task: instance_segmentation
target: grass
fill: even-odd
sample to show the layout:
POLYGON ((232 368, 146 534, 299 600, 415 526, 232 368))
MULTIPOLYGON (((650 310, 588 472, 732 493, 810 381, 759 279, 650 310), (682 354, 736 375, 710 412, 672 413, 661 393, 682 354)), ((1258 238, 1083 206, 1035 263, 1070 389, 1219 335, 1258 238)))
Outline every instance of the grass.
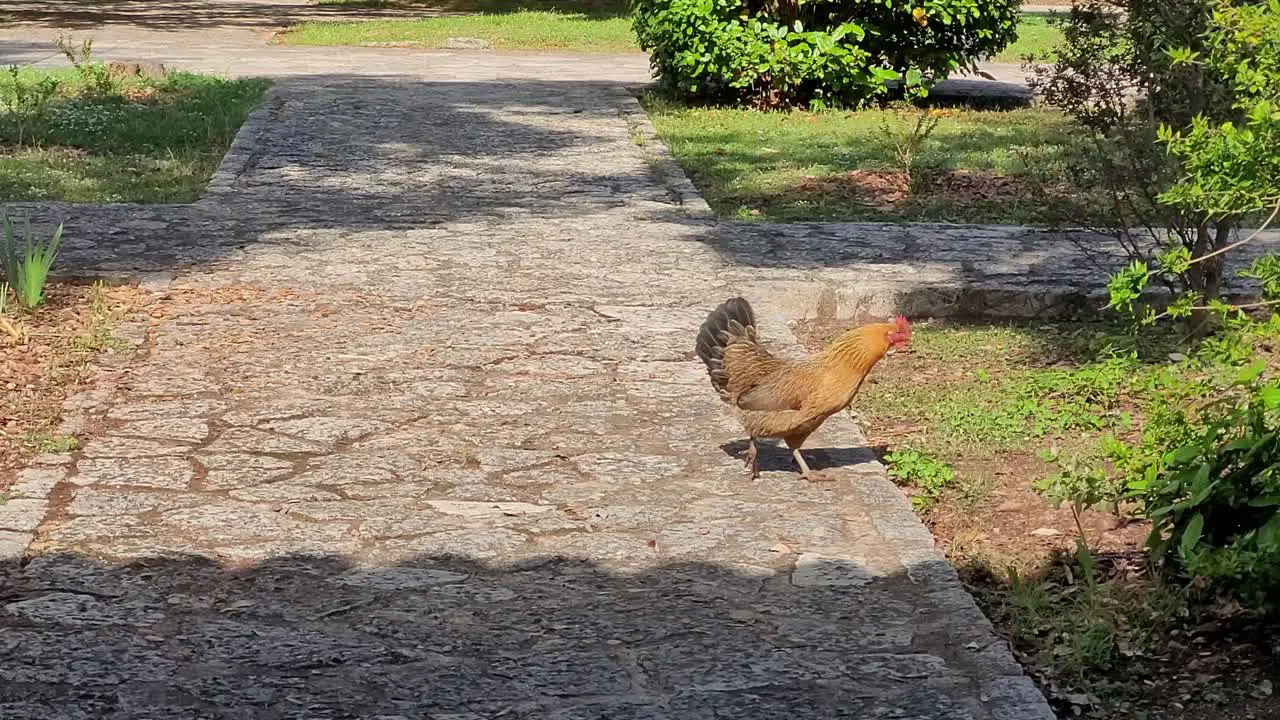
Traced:
POLYGON ((920 221, 1050 223, 1042 193, 1060 192, 1065 185, 1061 162, 1077 149, 1080 138, 1065 115, 1041 108, 1008 111, 938 110, 938 126, 917 148, 908 173, 897 148, 909 142, 917 111, 906 109, 774 113, 735 109, 684 108, 650 98, 647 103, 659 134, 714 209, 723 216, 759 220, 920 221))
MULTIPOLYGON (((605 53, 638 52, 627 3, 614 0, 586 0, 580 3, 543 0, 320 0, 319 5, 358 9, 423 9, 441 16, 412 19, 365 20, 340 22, 316 21, 302 23, 283 35, 284 43, 296 45, 405 45, 440 49, 450 37, 480 38, 499 50, 553 50, 605 53)), ((1020 25, 1018 39, 993 59, 998 62, 1018 63, 1028 54, 1041 55, 1050 51, 1062 34, 1047 24, 1045 15, 1025 14, 1020 25)))
POLYGON ((350 8, 385 8, 430 11, 452 14, 507 14, 522 11, 540 11, 567 14, 578 14, 593 18, 625 18, 630 16, 629 3, 625 0, 319 0, 317 4, 323 6, 350 8))
MULTIPOLYGON (((244 120, 262 98, 268 82, 254 79, 227 79, 176 72, 155 80, 138 79, 120 83, 118 94, 86 93, 84 79, 72 70, 47 71, 28 69, 19 74, 19 82, 32 83, 51 77, 60 83, 45 116, 24 130, 24 142, 17 143, 16 112, 0 113, 0 201, 53 200, 90 203, 111 202, 180 203, 196 201, 244 120)), ((13 98, 14 84, 6 77, 0 88, 0 95, 13 98)))
POLYGON ((1015 42, 992 59, 996 62, 1009 63, 1020 63, 1028 56, 1052 61, 1055 49, 1063 39, 1062 31, 1049 23, 1049 16, 1045 14, 1027 13, 1020 19, 1018 30, 1018 36, 1015 42))
POLYGON ((376 20, 353 22, 310 22, 301 24, 284 35, 284 42, 295 45, 406 45, 434 48, 443 47, 448 39, 461 37, 482 39, 499 50, 555 50, 597 53, 634 52, 638 51, 629 18, 594 18, 586 14, 536 10, 522 10, 512 13, 439 17, 407 20, 376 20))
MULTIPOLYGON (((1265 640, 1276 631, 1238 607, 1154 575, 1144 556, 1147 522, 1089 510, 1080 516, 1093 552, 1082 556, 1074 552, 1075 526, 1071 511, 1048 504, 1031 485, 1055 470, 1039 453, 1054 448, 1089 450, 1108 434, 1131 438, 1149 410, 1166 399, 1160 383, 1202 373, 1173 352, 1191 354, 1175 333, 1137 338, 1106 322, 967 325, 936 322, 917 325, 909 352, 886 359, 869 377, 854 405, 895 479, 905 489, 990 618, 1063 717, 1140 720, 1168 717, 1228 720, 1275 717, 1274 680, 1280 670, 1265 640)), ((809 322, 795 329, 810 349, 823 344, 848 326, 809 322)))

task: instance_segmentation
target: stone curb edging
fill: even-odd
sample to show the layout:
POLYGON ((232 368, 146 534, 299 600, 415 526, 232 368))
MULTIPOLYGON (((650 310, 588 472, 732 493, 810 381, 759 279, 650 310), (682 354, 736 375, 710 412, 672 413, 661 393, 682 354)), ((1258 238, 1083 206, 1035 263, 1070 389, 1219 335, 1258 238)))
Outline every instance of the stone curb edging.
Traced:
POLYGON ((656 174, 676 202, 690 219, 702 222, 718 222, 718 215, 714 212, 677 162, 670 150, 657 134, 650 118, 633 90, 624 88, 619 100, 619 111, 634 137, 652 163, 656 174))
POLYGON ((215 200, 233 190, 235 182, 250 169, 261 151, 259 141, 263 136, 266 128, 276 117, 283 104, 283 96, 274 81, 264 94, 263 100, 250 114, 237 132, 231 145, 215 170, 196 204, 204 204, 215 200))

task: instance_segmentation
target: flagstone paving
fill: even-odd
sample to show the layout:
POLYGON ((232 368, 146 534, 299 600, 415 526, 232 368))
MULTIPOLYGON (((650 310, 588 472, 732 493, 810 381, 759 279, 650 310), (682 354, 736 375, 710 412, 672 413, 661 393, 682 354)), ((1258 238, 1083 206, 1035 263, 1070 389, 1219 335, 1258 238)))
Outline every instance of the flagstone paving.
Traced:
POLYGON ((189 206, 25 206, 38 223, 68 219, 65 263, 75 271, 140 276, 155 302, 120 334, 135 347, 105 370, 102 384, 73 401, 67 427, 83 444, 21 473, 0 520, 0 717, 16 720, 99 718, 753 718, 1052 719, 1052 713, 973 603, 849 418, 834 418, 811 443, 812 466, 830 471, 832 483, 800 481, 783 450, 762 453, 766 472, 754 483, 742 473, 740 430, 719 404, 692 352, 695 330, 711 306, 737 292, 751 297, 780 351, 796 352, 785 323, 795 296, 777 291, 817 266, 853 273, 880 263, 901 274, 924 268, 941 282, 958 277, 943 257, 916 263, 892 232, 880 249, 815 263, 799 249, 772 262, 767 239, 719 226, 647 139, 651 130, 624 87, 630 69, 576 57, 427 54, 393 70, 356 51, 306 70, 311 54, 272 66, 275 49, 236 61, 279 80, 200 202, 189 206))

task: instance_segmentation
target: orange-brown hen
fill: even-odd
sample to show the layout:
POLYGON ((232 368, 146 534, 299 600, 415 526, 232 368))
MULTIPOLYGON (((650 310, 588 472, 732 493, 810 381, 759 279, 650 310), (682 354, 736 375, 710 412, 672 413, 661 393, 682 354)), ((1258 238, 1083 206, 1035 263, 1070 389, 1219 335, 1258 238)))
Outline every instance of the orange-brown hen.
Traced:
POLYGON ((711 382, 720 397, 736 409, 750 438, 745 460, 753 479, 759 475, 756 438, 780 438, 789 446, 805 480, 821 480, 808 466, 799 450, 805 441, 827 418, 849 405, 869 372, 890 350, 906 345, 912 332, 905 318, 897 317, 893 322, 869 324, 850 330, 821 351, 800 360, 783 360, 768 352, 758 341, 754 312, 745 298, 732 298, 711 312, 702 326, 697 339, 696 352, 707 367, 711 382))

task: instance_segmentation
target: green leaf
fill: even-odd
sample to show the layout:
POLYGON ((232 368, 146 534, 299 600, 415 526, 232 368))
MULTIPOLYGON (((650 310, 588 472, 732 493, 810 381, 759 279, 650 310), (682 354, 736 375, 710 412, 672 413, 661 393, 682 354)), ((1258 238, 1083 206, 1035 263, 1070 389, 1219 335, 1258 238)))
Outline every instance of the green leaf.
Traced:
POLYGON ((1164 457, 1164 462, 1166 466, 1175 467, 1186 463, 1196 458, 1201 454, 1201 450, 1198 446, 1192 445, 1187 445, 1175 449, 1167 453, 1164 457))
POLYGON ((1179 544, 1179 554, 1184 558, 1191 556, 1199 543, 1202 535, 1204 523, 1204 516, 1200 513, 1196 513, 1186 527, 1181 536, 1179 544))
POLYGON ((907 71, 905 78, 906 84, 911 87, 919 86, 922 81, 922 74, 917 68, 912 68, 907 71))
POLYGON ((1270 507, 1280 505, 1280 495, 1270 495, 1251 498, 1247 504, 1251 507, 1270 507))
POLYGON ((1246 384, 1251 383, 1259 377, 1266 368, 1266 360, 1259 358, 1249 365, 1241 369, 1238 374, 1236 380, 1237 384, 1246 384))
POLYGON ((1280 387, 1269 385, 1260 389, 1258 393, 1259 397, 1267 408, 1272 409, 1280 406, 1280 387))

